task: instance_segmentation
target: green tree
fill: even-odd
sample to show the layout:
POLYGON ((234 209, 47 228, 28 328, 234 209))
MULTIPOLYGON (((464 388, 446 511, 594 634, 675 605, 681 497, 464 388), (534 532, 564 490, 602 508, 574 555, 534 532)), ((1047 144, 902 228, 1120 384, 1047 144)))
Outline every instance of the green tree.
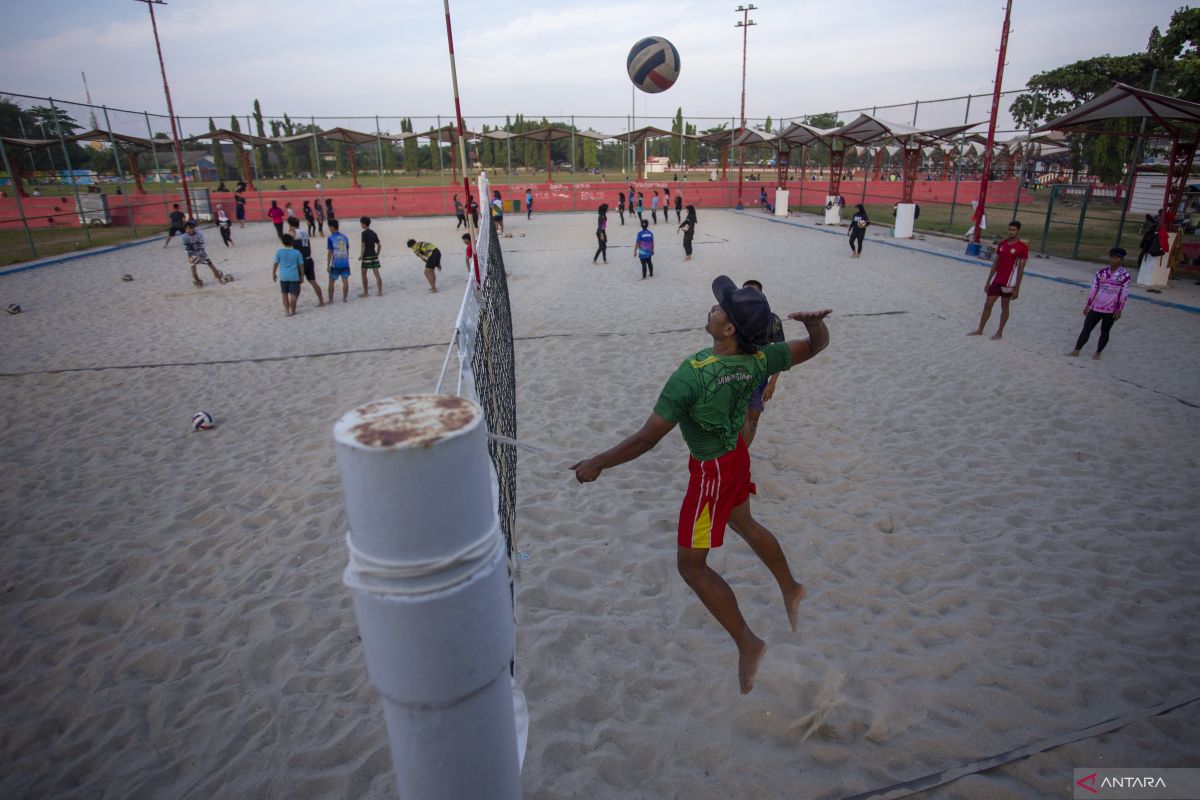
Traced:
MULTIPOLYGON (((689 138, 685 145, 685 163, 689 166, 698 166, 700 159, 700 143, 694 138, 689 138)), ((690 137, 695 137, 697 129, 696 125, 692 124, 686 124, 685 133, 690 137)))
MULTIPOLYGON (((1109 89, 1117 82, 1148 89, 1156 70, 1155 92, 1200 102, 1200 10, 1184 7, 1173 13, 1166 35, 1156 27, 1152 29, 1144 52, 1120 56, 1104 55, 1081 60, 1034 75, 1027 83, 1028 92, 1017 97, 1009 108, 1018 128, 1031 128, 1060 116, 1109 89)), ((1122 179, 1133 148, 1119 136, 1069 135, 1067 141, 1072 150, 1073 167, 1077 169, 1086 164, 1089 171, 1103 182, 1114 183, 1122 179)), ((1131 120, 1113 120, 1099 126, 1116 134, 1127 134, 1137 129, 1137 123, 1131 120)))
POLYGON ((57 138, 60 129, 64 137, 70 136, 82 127, 63 109, 49 106, 34 106, 29 109, 29 113, 32 117, 34 124, 45 133, 45 138, 57 138))
MULTIPOLYGON (((420 144, 416 137, 410 136, 403 141, 403 164, 406 172, 420 175, 420 144)), ((411 118, 404 118, 401 122, 401 128, 403 133, 413 133, 413 124, 411 118)))
POLYGON ((819 128, 830 129, 839 127, 843 124, 837 117, 836 112, 826 112, 809 116, 806 120, 807 124, 819 128))
MULTIPOLYGON (((215 170, 219 180, 226 178, 227 169, 222 150, 222 143, 214 139, 211 144, 211 151, 215 170)), ((217 130, 213 120, 210 116, 208 120, 208 129, 211 134, 217 130)))
POLYGON ((768 115, 765 120, 764 125, 764 131, 768 132, 768 133, 772 132, 772 118, 768 115))
MULTIPOLYGON (((266 169, 268 159, 264 148, 256 145, 253 149, 253 155, 257 172, 260 177, 266 177, 266 169)), ((264 138, 266 137, 264 122, 259 100, 255 98, 253 106, 253 116, 255 123, 257 136, 264 138)))
POLYGON ((582 164, 585 169, 593 169, 599 166, 596 140, 589 137, 583 137, 582 146, 582 164))

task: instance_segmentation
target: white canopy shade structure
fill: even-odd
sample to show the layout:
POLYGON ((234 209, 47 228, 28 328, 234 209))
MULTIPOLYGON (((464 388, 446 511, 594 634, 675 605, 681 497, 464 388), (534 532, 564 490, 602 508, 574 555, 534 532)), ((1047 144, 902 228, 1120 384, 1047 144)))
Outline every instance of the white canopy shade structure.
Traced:
POLYGON ((576 132, 576 135, 586 138, 592 139, 597 141, 601 141, 613 139, 619 139, 620 135, 615 135, 605 134, 590 128, 586 130, 576 132))
POLYGON ((793 122, 783 131, 777 137, 794 146, 805 146, 825 138, 833 130, 812 126, 805 123, 793 122))
POLYGON ((777 141, 778 137, 774 134, 754 128, 746 127, 741 132, 734 136, 733 143, 734 146, 744 146, 762 144, 772 144, 777 141))
POLYGON ((1035 129, 1034 134, 1056 131, 1122 136, 1121 132, 1101 129, 1098 123, 1120 119, 1140 119, 1159 125, 1171 139, 1171 151, 1160 224, 1165 229, 1172 227, 1176 210, 1182 198, 1200 138, 1200 104, 1151 92, 1117 82, 1112 88, 1088 101, 1077 108, 1035 129))
POLYGON ((1200 124, 1200 104, 1158 94, 1117 82, 1111 89, 1086 102, 1077 108, 1035 129, 1034 134, 1053 131, 1098 132, 1095 123, 1115 119, 1150 119, 1159 122, 1165 130, 1172 131, 1172 122, 1200 124))
POLYGON ((912 203, 915 176, 923 154, 921 149, 947 141, 980 123, 967 123, 931 128, 918 128, 901 123, 885 120, 870 114, 861 113, 857 118, 846 124, 829 132, 826 137, 830 141, 840 140, 855 144, 882 144, 886 142, 895 142, 886 149, 891 155, 898 151, 891 148, 897 147, 903 150, 903 176, 902 203, 912 203))

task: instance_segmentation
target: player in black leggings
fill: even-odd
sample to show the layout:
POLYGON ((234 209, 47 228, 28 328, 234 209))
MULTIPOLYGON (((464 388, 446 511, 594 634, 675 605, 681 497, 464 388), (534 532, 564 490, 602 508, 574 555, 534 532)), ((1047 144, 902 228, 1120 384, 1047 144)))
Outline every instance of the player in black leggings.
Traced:
POLYGON ((850 222, 849 241, 852 257, 860 257, 862 250, 863 242, 865 238, 865 232, 870 223, 869 217, 863 205, 858 204, 850 222))
POLYGON ((692 245, 697 218, 694 206, 690 205, 686 208, 688 212, 687 216, 679 226, 678 229, 684 231, 683 246, 685 253, 685 257, 684 261, 690 261, 692 257, 692 245))
POLYGON ((607 216, 608 204, 600 204, 598 211, 598 226, 596 232, 598 247, 593 259, 593 264, 597 264, 597 259, 603 256, 604 263, 607 263, 606 248, 607 250, 607 235, 606 231, 607 223, 607 216))

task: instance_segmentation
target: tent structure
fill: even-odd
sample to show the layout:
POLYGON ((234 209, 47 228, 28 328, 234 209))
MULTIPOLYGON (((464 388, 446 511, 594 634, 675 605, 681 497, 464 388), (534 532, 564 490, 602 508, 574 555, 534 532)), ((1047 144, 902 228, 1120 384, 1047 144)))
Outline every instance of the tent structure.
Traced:
POLYGON ((623 140, 636 148, 636 175, 639 180, 644 179, 645 167, 644 149, 641 145, 645 142, 654 139, 679 135, 653 126, 647 126, 619 135, 614 135, 610 138, 623 140))
POLYGON ((790 160, 790 150, 797 146, 801 148, 801 178, 803 182, 806 167, 808 147, 815 143, 824 141, 831 129, 820 128, 801 122, 793 122, 778 135, 778 140, 787 144, 788 152, 786 162, 781 163, 783 159, 776 161, 780 168, 781 182, 786 182, 787 167, 790 160))
POLYGON ((552 183, 552 170, 551 143, 562 139, 569 138, 573 135, 573 131, 555 126, 549 126, 529 131, 519 132, 514 135, 518 138, 523 138, 545 144, 547 175, 547 181, 552 183))
MULTIPOLYGON (((902 151, 902 167, 903 183, 901 203, 911 204, 916 181, 916 176, 923 154, 922 149, 947 141, 980 123, 966 123, 934 128, 919 129, 905 124, 888 121, 869 114, 860 113, 859 117, 843 126, 828 133, 828 138, 856 144, 881 144, 893 141, 902 151)), ((837 194, 833 190, 831 174, 831 195, 837 194)), ((838 172, 841 166, 839 157, 838 172)))
POLYGON ((1175 215, 1182 199, 1200 138, 1200 104, 1158 94, 1117 82, 1112 88, 1073 110, 1035 129, 1033 135, 1057 131, 1109 135, 1123 135, 1100 127, 1102 122, 1119 119, 1142 119, 1161 128, 1170 139, 1171 145, 1167 182, 1164 191, 1163 212, 1160 216, 1160 232, 1173 228, 1175 215))
POLYGON ((696 137, 699 142, 718 148, 720 162, 722 170, 722 180, 726 180, 728 171, 728 155, 735 136, 735 131, 729 130, 722 130, 696 137))
POLYGON ((508 169, 511 184, 512 164, 512 139, 517 138, 517 134, 503 130, 493 130, 481 134, 480 139, 489 139, 506 142, 508 169))
MULTIPOLYGON (((207 132, 182 139, 181 143, 200 142, 230 142, 238 147, 243 180, 249 190, 255 190, 253 172, 251 168, 249 152, 244 145, 259 146, 268 144, 278 140, 222 129, 207 132)), ((284 137, 292 140, 297 137, 284 137)), ((303 134, 301 139, 310 135, 303 134)))
MULTIPOLYGON (((458 162, 456 154, 456 148, 458 140, 458 129, 456 125, 447 124, 439 128, 435 128, 423 133, 411 134, 401 134, 395 137, 385 137, 400 141, 414 135, 418 137, 427 139, 440 145, 447 142, 450 146, 450 158, 452 165, 452 183, 457 184, 458 178, 457 172, 458 162)), ((464 141, 479 140, 480 136, 476 131, 464 130, 464 141)))
POLYGON ((318 134, 319 138, 351 145, 348 149, 348 154, 353 188, 361 188, 357 176, 356 152, 353 145, 363 144, 378 140, 378 135, 371 133, 367 133, 339 127, 323 131, 318 134))

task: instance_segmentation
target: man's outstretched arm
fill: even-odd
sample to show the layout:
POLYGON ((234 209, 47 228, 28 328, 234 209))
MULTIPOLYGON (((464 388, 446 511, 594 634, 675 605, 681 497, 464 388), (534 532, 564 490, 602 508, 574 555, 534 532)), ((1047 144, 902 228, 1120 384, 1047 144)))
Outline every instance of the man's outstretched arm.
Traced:
POLYGON ((641 428, 617 445, 597 455, 574 464, 569 469, 575 471, 577 480, 582 483, 596 480, 603 470, 634 460, 654 448, 661 439, 674 428, 676 423, 669 421, 653 412, 641 428))
POLYGON ((824 318, 833 312, 828 309, 820 311, 812 312, 794 312, 788 315, 789 319, 798 321, 805 325, 808 335, 808 339, 788 341, 791 357, 791 365, 795 366, 810 359, 826 348, 829 344, 830 334, 824 322, 824 318))

